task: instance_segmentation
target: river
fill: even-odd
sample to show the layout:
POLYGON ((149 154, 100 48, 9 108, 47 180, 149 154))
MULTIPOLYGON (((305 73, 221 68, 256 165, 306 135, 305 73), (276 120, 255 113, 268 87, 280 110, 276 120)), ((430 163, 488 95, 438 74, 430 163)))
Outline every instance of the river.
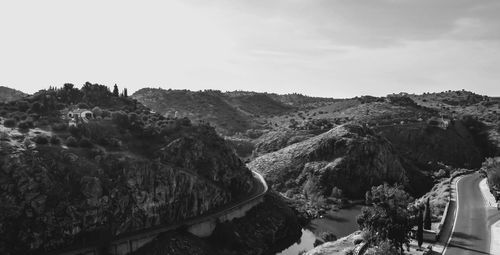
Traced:
POLYGON ((302 235, 300 240, 276 255, 297 255, 302 251, 307 251, 315 247, 313 245, 316 239, 316 235, 326 231, 333 233, 339 238, 350 234, 358 229, 356 218, 361 212, 362 205, 353 205, 353 206, 336 211, 332 211, 326 214, 324 217, 312 220, 302 231, 302 235))

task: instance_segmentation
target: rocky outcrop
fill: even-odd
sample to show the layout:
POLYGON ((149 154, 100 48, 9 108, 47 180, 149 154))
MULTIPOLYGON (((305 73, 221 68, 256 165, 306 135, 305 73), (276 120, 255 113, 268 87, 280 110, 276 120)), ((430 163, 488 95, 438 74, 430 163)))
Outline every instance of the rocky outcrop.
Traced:
POLYGON ((376 135, 369 129, 354 125, 341 125, 327 132, 299 143, 294 144, 278 151, 261 156, 248 164, 249 168, 263 174, 270 185, 278 191, 294 194, 304 194, 308 197, 329 197, 334 187, 342 189, 346 195, 360 198, 369 187, 386 182, 396 182, 409 186, 408 174, 399 158, 395 153, 391 144, 381 137, 376 135))
POLYGON ((449 121, 448 125, 444 127, 439 127, 423 123, 416 123, 413 125, 398 125, 376 128, 378 132, 392 143, 400 154, 411 160, 422 168, 433 168, 427 163, 432 163, 441 162, 447 165, 466 168, 479 167, 483 159, 480 147, 476 146, 476 140, 473 135, 463 123, 462 121, 457 120, 455 121, 449 121))
POLYGON ((259 156, 268 153, 273 152, 288 146, 295 143, 303 141, 314 136, 311 132, 299 130, 284 129, 286 130, 270 131, 262 136, 255 140, 255 152, 254 154, 259 156))
POLYGON ((106 152, 100 149, 66 148, 48 145, 35 146, 29 143, 15 147, 1 140, 0 165, 0 254, 25 254, 29 251, 45 252, 70 245, 85 244, 104 245, 116 235, 161 224, 169 224, 184 219, 198 216, 215 209, 246 194, 252 189, 253 179, 251 173, 235 155, 226 147, 223 138, 210 136, 216 133, 205 134, 202 129, 186 129, 188 130, 163 148, 157 158, 145 158, 129 151, 106 152))
POLYGON ((162 149, 160 158, 164 162, 168 162, 183 169, 188 169, 193 172, 196 176, 205 178, 219 186, 228 189, 234 195, 244 195, 251 190, 253 183, 253 178, 251 173, 224 140, 220 137, 211 129, 200 128, 195 132, 180 137, 174 140, 162 149))

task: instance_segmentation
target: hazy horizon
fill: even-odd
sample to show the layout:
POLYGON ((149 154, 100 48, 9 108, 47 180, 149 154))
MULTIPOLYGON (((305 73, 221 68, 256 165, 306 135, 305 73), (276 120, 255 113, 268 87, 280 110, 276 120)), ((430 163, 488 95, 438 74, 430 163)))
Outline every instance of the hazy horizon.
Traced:
POLYGON ((87 81, 111 86, 116 83, 122 88, 126 87, 130 94, 143 87, 197 90, 212 89, 224 91, 241 90, 284 94, 297 93, 312 96, 346 98, 364 95, 382 96, 399 92, 418 93, 465 89, 483 95, 500 96, 500 2, 467 0, 413 1, 376 0, 370 1, 321 0, 315 1, 293 0, 270 0, 266 1, 228 0, 203 1, 199 0, 143 1, 90 1, 74 3, 60 0, 18 2, 0 3, 0 28, 2 32, 0 43, 0 85, 18 89, 27 93, 33 93, 41 89, 71 83, 80 86, 87 81))

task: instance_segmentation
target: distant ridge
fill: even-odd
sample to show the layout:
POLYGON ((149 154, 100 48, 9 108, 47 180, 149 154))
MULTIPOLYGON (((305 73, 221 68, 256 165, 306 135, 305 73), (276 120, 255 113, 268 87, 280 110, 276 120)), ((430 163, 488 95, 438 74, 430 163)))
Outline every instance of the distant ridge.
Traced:
POLYGON ((0 102, 6 102, 16 100, 21 98, 25 96, 27 96, 27 94, 18 90, 3 86, 0 86, 0 102))

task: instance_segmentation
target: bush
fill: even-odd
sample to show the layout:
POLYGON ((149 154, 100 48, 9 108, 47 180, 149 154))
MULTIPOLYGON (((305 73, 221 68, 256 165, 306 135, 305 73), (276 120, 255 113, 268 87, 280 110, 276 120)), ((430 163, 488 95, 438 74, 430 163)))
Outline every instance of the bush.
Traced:
POLYGON ((92 142, 87 138, 84 137, 80 139, 79 144, 80 147, 89 148, 93 146, 92 142))
POLYGON ((69 136, 66 140, 65 144, 70 147, 76 147, 78 145, 77 142, 76 138, 72 136, 69 136))
POLYGON ((100 108, 96 106, 96 107, 93 108, 92 111, 94 115, 94 117, 102 117, 103 115, 103 110, 100 108))
POLYGON ((48 144, 49 140, 46 136, 42 135, 37 135, 34 140, 35 142, 36 143, 41 145, 48 144))
POLYGON ((112 122, 121 127, 127 127, 129 123, 128 115, 125 112, 121 111, 116 111, 111 114, 112 122))
POLYGON ((67 129, 68 128, 68 124, 66 123, 55 123, 51 125, 53 131, 63 131, 67 129))
POLYGON ((17 122, 15 119, 9 118, 8 120, 7 118, 4 122, 4 126, 7 127, 11 128, 16 126, 17 122))
POLYGON ((25 101, 17 101, 16 104, 19 110, 19 111, 24 112, 30 108, 29 103, 25 101))
POLYGON ((31 109, 32 112, 38 113, 42 112, 42 105, 38 102, 36 102, 32 104, 31 109))
POLYGON ((68 129, 72 136, 76 137, 80 137, 81 135, 81 130, 76 126, 69 126, 69 128, 68 129))
POLYGON ((21 129, 29 129, 34 127, 34 125, 32 121, 26 120, 28 121, 22 121, 18 124, 18 128, 21 129))
POLYGON ((399 253, 397 249, 393 246, 389 240, 384 240, 386 241, 381 242, 375 250, 374 255, 399 255, 399 253))
POLYGON ((110 111, 106 110, 102 110, 102 117, 104 118, 112 116, 111 115, 110 111))
POLYGON ((54 135, 55 136, 51 136, 50 141, 51 144, 55 145, 59 145, 61 142, 61 141, 58 137, 54 135))

